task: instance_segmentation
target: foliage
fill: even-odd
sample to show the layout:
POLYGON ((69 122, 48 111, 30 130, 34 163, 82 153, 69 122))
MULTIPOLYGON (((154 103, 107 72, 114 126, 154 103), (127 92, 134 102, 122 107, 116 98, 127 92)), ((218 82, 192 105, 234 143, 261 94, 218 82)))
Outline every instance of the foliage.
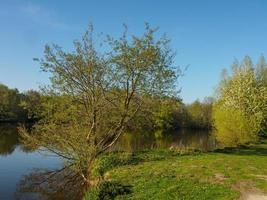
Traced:
POLYGON ((131 120, 128 127, 128 131, 135 132, 140 132, 144 130, 150 131, 160 135, 166 132, 176 130, 180 128, 205 129, 211 129, 212 125, 212 107, 214 99, 210 97, 206 97, 203 101, 196 100, 196 101, 190 104, 185 105, 180 99, 176 98, 170 98, 166 97, 164 98, 150 97, 146 97, 143 102, 143 106, 139 113, 137 114, 135 119, 131 120))
POLYGON ((212 107, 214 99, 210 97, 208 98, 209 97, 205 98, 203 102, 201 102, 198 100, 195 101, 191 104, 187 105, 186 109, 188 113, 189 120, 188 121, 188 127, 210 129, 212 125, 212 107))
POLYGON ((154 121, 155 125, 155 129, 160 130, 168 130, 177 128, 176 116, 179 114, 179 109, 181 104, 179 100, 175 99, 164 99, 160 101, 153 114, 154 121))
MULTIPOLYGON (((158 96, 144 95, 142 98, 142 106, 132 119, 125 125, 125 130, 133 132, 141 132, 145 130, 149 132, 164 132, 186 127, 191 128, 209 128, 211 125, 210 117, 211 113, 210 110, 211 105, 210 98, 205 99, 203 102, 197 101, 185 106, 180 98, 164 96, 164 98, 158 96)), ((26 91, 24 94, 15 89, 17 97, 6 98, 0 103, 3 111, 1 113, 0 120, 5 121, 11 120, 14 121, 29 121, 34 122, 39 120, 52 113, 54 113, 57 106, 62 107, 62 112, 67 105, 63 106, 66 102, 62 101, 62 105, 59 104, 61 97, 59 96, 66 96, 62 98, 71 98, 64 94, 57 94, 50 91, 43 91, 42 93, 32 90, 26 91), (11 103, 16 99, 16 102, 11 103), (56 101, 59 101, 57 104, 56 101)), ((71 112, 67 112, 65 116, 61 118, 70 116, 71 112)), ((8 90, 13 90, 8 88, 4 86, 8 90)))
POLYGON ((229 77, 224 77, 221 82, 218 91, 218 98, 217 105, 214 106, 214 122, 219 141, 225 145, 239 145, 247 142, 254 141, 258 133, 265 129, 267 116, 267 87, 263 85, 261 79, 259 80, 255 74, 254 67, 250 58, 249 57, 245 57, 242 63, 235 62, 232 67, 232 75, 229 77))
POLYGON ((20 102, 23 97, 23 95, 19 93, 20 92, 16 89, 11 89, 6 86, 2 84, 0 84, 0 121, 16 121, 25 119, 25 111, 19 106, 20 102))
POLYGON ((132 163, 133 163, 133 158, 132 154, 128 153, 123 153, 113 152, 111 153, 107 153, 99 157, 94 163, 94 165, 92 171, 93 175, 97 177, 101 177, 104 178, 105 173, 116 167, 126 165, 132 163))
POLYGON ((222 110, 219 106, 218 104, 214 109, 214 125, 216 128, 216 138, 220 143, 220 145, 225 146, 235 146, 245 144, 251 142, 255 142, 257 138, 257 136, 253 130, 255 127, 254 123, 257 123, 256 119, 246 117, 241 111, 234 109, 226 109, 222 110))
POLYGON ((96 188, 94 188, 87 193, 86 194, 84 198, 84 200, 112 200, 119 196, 126 195, 131 193, 131 187, 129 186, 125 186, 118 182, 114 181, 103 181, 105 182, 101 182, 96 188))
POLYGON ((25 110, 27 111, 27 119, 34 120, 38 120, 38 114, 36 113, 40 112, 41 108, 40 109, 41 103, 41 98, 42 98, 40 93, 36 91, 32 90, 29 90, 23 94, 23 99, 21 100, 19 105, 25 110))
POLYGON ((34 119, 33 112, 40 104, 40 96, 39 92, 32 90, 28 91, 24 93, 20 93, 17 89, 11 89, 6 86, 2 84, 0 84, 0 121, 7 122, 19 122, 17 121, 23 122, 31 120, 29 119, 34 119))
MULTIPOLYGON (((264 57, 265 56, 261 56, 255 68, 255 71, 256 77, 258 81, 258 82, 262 83, 262 84, 266 89, 267 87, 267 64, 264 57)), ((261 124, 263 125, 263 127, 259 135, 262 136, 266 137, 267 135, 267 118, 265 115, 265 124, 261 124)))
POLYGON ((267 87, 267 64, 265 60, 265 57, 262 55, 259 59, 259 60, 255 68, 255 71, 257 80, 262 82, 265 87, 267 87))
POLYGON ((175 130, 184 126, 185 122, 185 117, 184 113, 186 112, 183 105, 182 100, 176 97, 170 97, 146 96, 143 100, 143 105, 139 112, 134 119, 130 121, 128 125, 127 130, 131 132, 144 132, 144 130, 147 132, 158 132, 175 130))
POLYGON ((104 40, 105 47, 98 51, 94 42, 93 29, 91 25, 81 41, 74 41, 75 51, 70 53, 63 51, 58 45, 46 46, 44 59, 39 59, 41 66, 44 71, 50 72, 51 76, 51 87, 48 87, 41 99, 41 111, 37 114, 40 119, 31 130, 32 134, 29 134, 27 129, 21 126, 20 131, 24 143, 30 146, 41 146, 64 159, 67 167, 78 172, 86 184, 91 185, 92 172, 91 171, 95 159, 112 147, 125 131, 130 122, 139 112, 146 96, 156 97, 163 97, 176 95, 175 90, 175 84, 179 75, 180 71, 173 67, 173 54, 168 45, 169 41, 166 37, 158 38, 154 36, 155 30, 146 25, 145 33, 139 37, 138 36, 128 37, 126 28, 122 36, 118 40, 108 35, 107 44, 104 40))

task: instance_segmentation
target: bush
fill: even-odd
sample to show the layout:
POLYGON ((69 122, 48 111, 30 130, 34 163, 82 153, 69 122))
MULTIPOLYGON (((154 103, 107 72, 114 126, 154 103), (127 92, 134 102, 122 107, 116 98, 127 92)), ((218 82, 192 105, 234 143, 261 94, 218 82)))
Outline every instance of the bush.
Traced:
POLYGON ((214 111, 214 124, 216 128, 215 135, 217 140, 221 146, 226 147, 226 146, 231 147, 237 146, 251 142, 255 142, 257 138, 257 134, 258 130, 257 126, 254 122, 253 116, 249 117, 249 118, 245 116, 239 111, 235 109, 226 109, 216 108, 214 111))
POLYGON ((131 192, 131 187, 129 186, 125 186, 118 182, 114 181, 105 181, 101 183, 96 187, 87 192, 84 198, 84 200, 112 200, 116 198, 117 196, 130 194, 131 192))
POLYGON ((263 130, 265 131, 261 131, 259 134, 259 137, 266 138, 267 138, 267 130, 263 130))

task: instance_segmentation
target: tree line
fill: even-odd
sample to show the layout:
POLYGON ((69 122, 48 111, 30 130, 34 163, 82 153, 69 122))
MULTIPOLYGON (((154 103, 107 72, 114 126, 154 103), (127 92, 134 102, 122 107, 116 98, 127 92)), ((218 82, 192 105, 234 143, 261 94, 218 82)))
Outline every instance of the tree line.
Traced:
MULTIPOLYGON (((127 126, 127 130, 132 132, 136 131, 140 132, 144 130, 149 131, 154 131, 158 130, 165 131, 172 131, 180 128, 201 129, 212 129, 212 105, 215 99, 211 97, 206 97, 203 101, 197 100, 192 103, 186 104, 178 97, 174 98, 166 97, 162 98, 158 97, 147 96, 143 101, 143 108, 127 126)), ((45 109, 42 104, 45 99, 52 98, 56 99, 62 97, 56 96, 52 97, 40 91, 30 90, 25 92, 21 92, 17 89, 12 89, 3 84, 0 84, 0 122, 37 122, 41 117, 40 113, 42 109, 45 109)))
POLYGON ((18 89, 12 89, 7 86, 3 84, 0 84, 0 122, 29 122, 34 120, 34 110, 39 104, 40 106, 40 96, 41 96, 39 92, 32 90, 30 90, 24 93, 19 92, 18 89))

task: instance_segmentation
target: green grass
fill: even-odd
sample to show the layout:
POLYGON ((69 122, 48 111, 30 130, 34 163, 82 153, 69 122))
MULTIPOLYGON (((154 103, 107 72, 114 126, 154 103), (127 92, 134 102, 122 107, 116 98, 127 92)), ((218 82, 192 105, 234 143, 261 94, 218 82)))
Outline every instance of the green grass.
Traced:
POLYGON ((105 173, 105 179, 115 181, 131 187, 131 193, 127 195, 117 196, 116 199, 160 199, 203 200, 225 200, 238 199, 242 192, 256 189, 267 193, 267 144, 263 143, 252 146, 249 146, 237 149, 226 149, 222 151, 207 153, 192 153, 189 155, 185 155, 178 152, 165 150, 159 151, 148 151, 142 152, 132 155, 135 162, 122 166, 118 166, 105 173))

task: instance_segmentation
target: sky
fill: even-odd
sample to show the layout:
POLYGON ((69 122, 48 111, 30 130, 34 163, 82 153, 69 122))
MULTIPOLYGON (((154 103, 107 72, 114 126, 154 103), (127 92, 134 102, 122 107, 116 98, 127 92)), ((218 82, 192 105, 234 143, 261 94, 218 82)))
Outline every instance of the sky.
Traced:
POLYGON ((87 0, 81 1, 45 0, 41 1, 35 0, 0 0, 0 82, 12 88, 17 88, 21 91, 32 89, 38 89, 38 87, 49 83, 48 75, 40 71, 39 63, 35 62, 32 58, 42 58, 45 44, 56 43, 68 51, 72 51, 72 44, 73 40, 81 38, 89 24, 93 23, 96 32, 101 32, 117 36, 123 31, 123 23, 128 25, 130 33, 139 34, 144 30, 144 23, 148 22, 152 27, 159 27, 159 33, 166 33, 171 40, 171 47, 177 54, 175 58, 175 64, 183 67, 190 65, 183 77, 179 78, 179 85, 182 89, 180 96, 187 103, 213 95, 215 88, 219 81, 220 73, 223 68, 228 68, 235 59, 241 60, 244 56, 250 55, 255 63, 261 54, 267 56, 267 0, 261 0, 132 0, 87 0))

